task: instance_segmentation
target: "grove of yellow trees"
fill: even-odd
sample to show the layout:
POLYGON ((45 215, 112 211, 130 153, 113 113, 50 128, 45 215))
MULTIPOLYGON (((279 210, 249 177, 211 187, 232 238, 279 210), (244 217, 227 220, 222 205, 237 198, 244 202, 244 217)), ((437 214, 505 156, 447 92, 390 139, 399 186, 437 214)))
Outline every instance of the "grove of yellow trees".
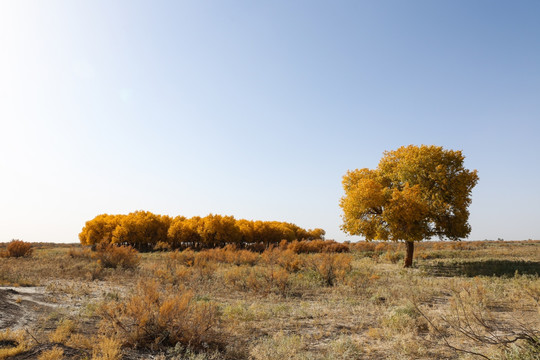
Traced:
POLYGON ((257 245, 264 247, 278 244, 282 241, 307 240, 323 239, 325 234, 323 229, 306 230, 292 223, 269 221, 236 220, 233 216, 224 216, 211 214, 205 217, 197 217, 187 218, 182 216, 172 217, 164 215, 157 215, 147 211, 137 211, 126 215, 122 214, 118 215, 101 214, 86 222, 79 236, 81 244, 93 246, 100 244, 107 244, 130 245, 141 251, 147 251, 157 248, 166 248, 171 249, 188 248, 197 249, 221 247, 231 244, 241 247, 257 245))

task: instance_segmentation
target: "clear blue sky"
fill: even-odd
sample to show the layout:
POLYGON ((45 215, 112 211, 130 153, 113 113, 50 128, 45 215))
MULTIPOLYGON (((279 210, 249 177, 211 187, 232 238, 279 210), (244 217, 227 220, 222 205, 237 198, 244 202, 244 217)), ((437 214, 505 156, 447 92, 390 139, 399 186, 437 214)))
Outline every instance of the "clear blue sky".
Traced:
POLYGON ((193 216, 214 213, 233 215, 238 218, 289 221, 306 228, 323 227, 329 239, 357 241, 340 231, 341 178, 348 169, 375 167, 384 151, 410 144, 433 144, 464 151, 467 167, 479 171, 480 180, 472 195, 470 239, 540 239, 539 210, 540 192, 540 2, 536 1, 183 1, 49 1, 4 0, 0 6, 0 242, 18 238, 28 241, 75 242, 84 222, 101 213, 125 213, 141 209, 161 214, 193 216))

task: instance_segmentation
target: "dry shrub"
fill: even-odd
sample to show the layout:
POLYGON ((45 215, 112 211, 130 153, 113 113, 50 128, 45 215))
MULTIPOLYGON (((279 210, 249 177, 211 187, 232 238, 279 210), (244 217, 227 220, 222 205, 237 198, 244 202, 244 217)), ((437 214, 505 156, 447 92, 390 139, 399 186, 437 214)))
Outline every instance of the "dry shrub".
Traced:
POLYGON ((92 262, 86 267, 87 271, 86 274, 86 278, 91 281, 98 280, 103 280, 105 275, 103 267, 99 263, 92 262))
POLYGON ((122 358, 121 343, 119 340, 112 338, 101 336, 95 346, 93 350, 92 356, 92 360, 119 360, 122 358))
POLYGON ((70 248, 67 253, 68 256, 72 258, 78 258, 89 259, 92 257, 92 253, 90 249, 88 248, 70 248))
POLYGON ((376 248, 377 243, 372 242, 362 241, 363 242, 359 242, 351 244, 350 246, 352 250, 360 252, 371 252, 375 251, 375 246, 376 248))
POLYGON ((62 343, 66 342, 75 329, 75 325, 73 321, 72 321, 68 319, 67 320, 63 320, 58 326, 54 332, 49 336, 49 339, 53 342, 58 343, 62 343))
POLYGON ((193 266, 195 262, 195 258, 196 254, 192 249, 188 248, 182 251, 180 251, 176 250, 170 253, 168 256, 171 261, 180 263, 181 264, 187 266, 193 266))
POLYGON ((333 240, 303 240, 301 241, 294 241, 290 243, 286 248, 298 254, 299 253, 341 253, 350 251, 349 244, 339 243, 333 240))
POLYGON ((238 250, 234 259, 233 263, 236 265, 252 265, 252 266, 256 264, 259 258, 259 254, 253 252, 248 250, 238 250))
POLYGON ((200 348, 216 343, 216 335, 213 331, 219 321, 218 307, 212 302, 195 302, 192 292, 180 289, 173 291, 165 291, 160 289, 158 283, 154 280, 145 280, 138 284, 132 296, 124 301, 114 301, 108 304, 104 304, 100 310, 101 320, 101 329, 104 334, 123 340, 124 344, 136 347, 156 348, 162 346, 173 346, 177 343, 193 347, 200 348))
POLYGON ((274 293, 279 295, 286 296, 290 293, 292 283, 290 274, 285 269, 278 267, 235 267, 228 270, 224 273, 224 279, 226 284, 230 285, 237 290, 244 291, 251 291, 265 294, 274 293))
POLYGON ((6 250, 1 252, 0 257, 16 257, 14 258, 23 257, 28 257, 32 255, 33 251, 32 244, 25 242, 21 240, 13 240, 7 244, 6 250))
POLYGON ((403 257, 403 254, 399 252, 395 251, 387 251, 384 257, 384 259, 394 264, 398 263, 403 257))
POLYGON ((222 248, 217 248, 213 249, 203 250, 196 254, 196 257, 204 259, 211 262, 232 264, 239 265, 254 265, 258 261, 259 255, 251 251, 242 249, 238 249, 235 245, 230 244, 222 248))
POLYGON ((334 286, 337 280, 342 281, 351 272, 352 268, 351 264, 352 260, 352 256, 348 254, 331 254, 327 253, 325 254, 313 254, 310 260, 311 269, 316 272, 316 273, 325 286, 334 286))
POLYGON ((115 268, 119 267, 126 268, 135 268, 139 265, 140 259, 138 252, 130 246, 119 246, 112 244, 102 244, 97 247, 97 251, 95 252, 94 256, 103 267, 108 268, 115 268))
POLYGON ((288 249, 284 250, 282 248, 278 248, 270 247, 262 253, 261 258, 262 263, 271 266, 275 265, 279 265, 288 271, 293 272, 297 272, 302 268, 304 264, 300 256, 292 250, 288 249))
POLYGON ((287 296, 289 294, 291 286, 290 275, 285 269, 279 268, 278 269, 270 268, 264 273, 266 280, 268 289, 273 292, 279 294, 283 296, 287 296))
POLYGON ((230 285, 237 290, 244 291, 248 291, 248 279, 252 273, 252 269, 247 267, 233 267, 224 272, 224 279, 226 284, 230 285))
POLYGON ((375 247, 374 251, 378 253, 381 253, 389 249, 389 245, 385 243, 378 243, 375 247))
POLYGON ((50 349, 51 350, 44 351, 39 355, 38 360, 60 360, 64 358, 64 350, 61 348, 56 346, 50 349))
POLYGON ((363 352, 359 344, 355 341, 349 336, 342 335, 336 339, 331 342, 328 347, 328 352, 325 360, 354 360, 361 359, 363 352))
MULTIPOLYGON (((421 308, 416 304, 416 310, 429 324, 431 330, 444 340, 446 346, 457 353, 466 353, 489 359, 487 350, 491 347, 500 350, 500 359, 513 360, 535 360, 540 359, 540 331, 538 327, 538 313, 540 313, 540 303, 536 302, 533 296, 531 300, 535 303, 536 309, 525 306, 528 311, 523 313, 520 317, 515 316, 519 308, 526 304, 520 304, 521 301, 516 299, 512 304, 514 316, 506 317, 501 316, 500 309, 502 294, 495 287, 491 289, 485 287, 494 283, 483 283, 481 279, 477 278, 471 281, 463 281, 459 283, 459 287, 451 288, 453 294, 449 302, 450 307, 441 315, 427 312, 425 306, 421 308), (482 348, 472 351, 470 346, 466 348, 463 343, 458 343, 458 339, 472 340, 482 348)), ((522 292, 521 296, 527 298, 527 292, 522 292)))
POLYGON ((370 269, 371 270, 359 269, 354 269, 345 277, 344 281, 347 286, 349 286, 356 295, 362 295, 367 297, 371 296, 372 293, 377 281, 380 277, 370 269))
POLYGON ((403 334, 408 333, 416 333, 422 330, 427 330, 427 324, 415 307, 411 305, 407 305, 394 308, 382 318, 382 325, 386 328, 403 334))
POLYGON ((250 354, 252 359, 257 360, 281 360, 285 359, 296 360, 306 360, 309 358, 306 352, 305 353, 306 345, 305 341, 301 336, 295 335, 286 335, 280 331, 272 337, 261 340, 251 349, 250 354))
POLYGON ((25 333, 22 331, 12 331, 8 329, 4 331, 0 331, 0 344, 2 344, 0 347, 0 360, 2 360, 12 356, 14 356, 25 351, 29 349, 29 345, 26 339, 25 333))
POLYGON ((172 249, 170 244, 166 242, 162 241, 159 241, 154 245, 153 250, 156 251, 169 251, 172 249))
POLYGON ((65 345, 77 349, 92 350, 98 343, 95 338, 91 337, 86 334, 78 333, 73 333, 66 342, 65 345))

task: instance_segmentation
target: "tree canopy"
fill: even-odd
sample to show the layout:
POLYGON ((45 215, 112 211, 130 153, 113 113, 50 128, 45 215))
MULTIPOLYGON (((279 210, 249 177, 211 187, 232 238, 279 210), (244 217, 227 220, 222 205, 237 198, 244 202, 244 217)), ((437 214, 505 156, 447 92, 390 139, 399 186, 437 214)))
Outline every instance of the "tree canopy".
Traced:
POLYGON ((477 170, 470 171, 464 168, 464 157, 461 151, 446 150, 439 146, 418 146, 410 145, 401 147, 397 150, 385 152, 376 169, 358 169, 347 172, 343 179, 345 195, 341 198, 340 205, 343 210, 343 223, 341 227, 347 234, 364 236, 366 240, 382 240, 405 241, 407 245, 406 267, 411 266, 414 247, 414 241, 419 241, 436 236, 442 239, 458 240, 466 237, 470 234, 471 228, 468 221, 472 190, 478 181, 477 170))
POLYGON ((78 237, 82 245, 113 244, 119 244, 130 245, 139 250, 145 251, 157 248, 165 248, 176 249, 188 247, 196 249, 220 247, 227 245, 235 245, 241 247, 259 245, 266 247, 278 244, 282 241, 307 240, 324 239, 325 231, 321 229, 306 230, 292 223, 273 221, 236 220, 233 216, 225 216, 213 214, 201 218, 197 216, 190 218, 179 216, 174 218, 164 215, 157 215, 147 211, 137 211, 126 215, 122 214, 118 215, 101 214, 86 223, 78 237))

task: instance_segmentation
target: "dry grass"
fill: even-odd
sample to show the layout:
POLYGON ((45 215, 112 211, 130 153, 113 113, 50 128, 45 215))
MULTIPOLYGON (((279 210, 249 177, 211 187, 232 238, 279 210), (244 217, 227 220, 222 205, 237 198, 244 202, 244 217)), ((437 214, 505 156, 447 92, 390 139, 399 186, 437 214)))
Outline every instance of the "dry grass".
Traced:
POLYGON ((416 248, 415 268, 403 269, 399 261, 406 249, 399 243, 363 243, 346 245, 350 251, 305 253, 284 244, 259 253, 232 247, 199 251, 191 250, 137 254, 137 266, 126 269, 121 266, 106 268, 99 263, 95 253, 79 246, 35 244, 33 257, 0 258, 0 283, 6 285, 40 285, 40 297, 31 298, 21 293, 0 295, 0 301, 15 312, 19 309, 30 312, 18 326, 24 330, 0 333, 0 339, 14 339, 9 346, 0 346, 0 357, 27 351, 41 344, 50 352, 56 343, 66 359, 119 359, 123 358, 196 359, 318 359, 469 359, 485 357, 500 360, 538 359, 538 346, 524 336, 511 343, 497 342, 522 333, 538 338, 540 326, 540 280, 537 274, 524 274, 526 269, 534 272, 540 258, 540 242, 518 242, 419 243, 416 248), (489 267, 491 275, 473 276, 464 271, 489 267), (30 313, 39 304, 41 313, 30 313), (465 323, 464 318, 481 320, 465 323))
POLYGON ((122 352, 121 350, 122 342, 116 339, 103 336, 99 338, 98 345, 94 347, 92 356, 92 360, 120 360, 122 357, 122 352))
POLYGON ((57 347, 53 347, 52 349, 44 351, 38 356, 38 360, 62 360, 64 357, 64 350, 61 348, 57 347))
POLYGON ((102 244, 97 247, 97 250, 92 257, 96 258, 99 264, 106 268, 116 268, 120 267, 126 269, 132 269, 137 267, 140 261, 139 252, 130 246, 119 246, 108 244, 102 244))
POLYGON ((0 359, 4 359, 21 353, 28 349, 30 345, 26 339, 26 336, 23 331, 12 331, 9 329, 5 329, 7 330, 0 331, 0 359))

